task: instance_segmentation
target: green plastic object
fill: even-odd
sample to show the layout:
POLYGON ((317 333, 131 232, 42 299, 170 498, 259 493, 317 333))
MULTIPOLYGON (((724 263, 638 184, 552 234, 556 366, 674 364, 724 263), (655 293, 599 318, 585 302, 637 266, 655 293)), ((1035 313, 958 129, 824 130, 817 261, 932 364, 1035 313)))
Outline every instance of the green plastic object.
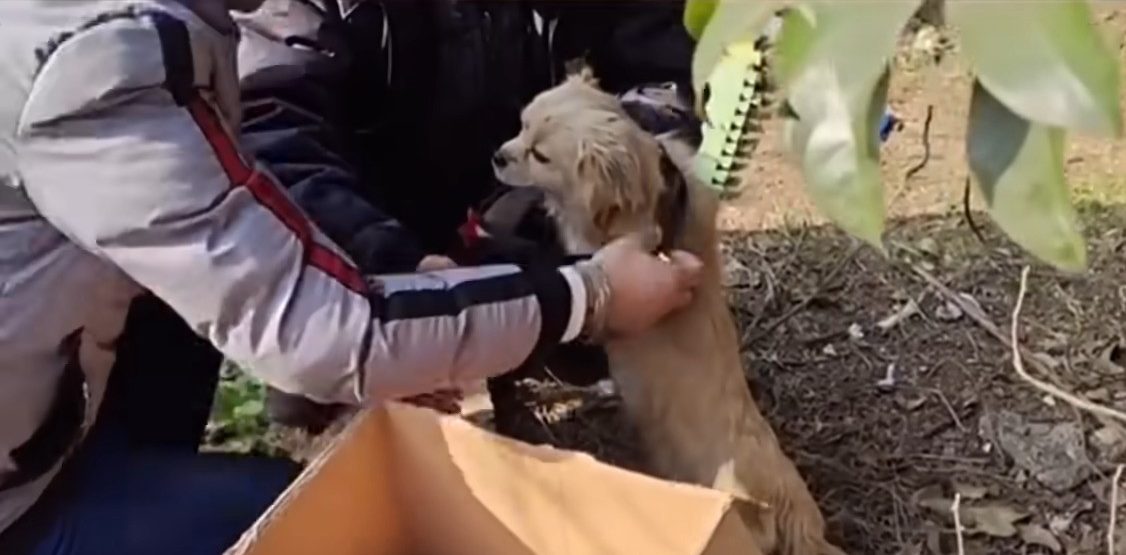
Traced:
POLYGON ((757 116, 762 106, 765 64, 764 54, 754 40, 730 44, 705 85, 703 109, 704 113, 702 128, 703 141, 696 158, 697 178, 726 196, 733 193, 739 184, 739 172, 745 165, 746 158, 757 142, 757 116))

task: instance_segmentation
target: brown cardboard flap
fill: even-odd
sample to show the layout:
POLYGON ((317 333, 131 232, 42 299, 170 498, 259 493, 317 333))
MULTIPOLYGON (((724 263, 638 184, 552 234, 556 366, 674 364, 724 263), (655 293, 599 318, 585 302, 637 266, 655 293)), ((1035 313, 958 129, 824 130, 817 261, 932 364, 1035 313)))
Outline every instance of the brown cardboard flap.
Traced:
POLYGON ((490 433, 460 419, 407 405, 394 404, 361 413, 334 445, 232 551, 239 555, 286 555, 309 554, 346 555, 714 555, 759 553, 732 509, 732 498, 717 491, 667 482, 600 463, 588 455, 545 447, 531 446, 490 433))
POLYGON ((228 551, 228 555, 402 555, 409 552, 404 518, 393 495, 393 475, 387 414, 382 411, 365 411, 356 417, 323 454, 316 458, 259 521, 228 551))

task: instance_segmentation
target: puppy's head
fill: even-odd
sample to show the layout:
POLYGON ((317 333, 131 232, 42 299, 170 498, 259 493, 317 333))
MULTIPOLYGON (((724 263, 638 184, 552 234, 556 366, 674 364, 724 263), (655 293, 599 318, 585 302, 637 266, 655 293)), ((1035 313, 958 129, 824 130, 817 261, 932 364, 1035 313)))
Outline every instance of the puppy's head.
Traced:
POLYGON ((559 225, 565 247, 572 252, 589 251, 624 233, 650 230, 654 225, 658 199, 664 186, 660 170, 661 151, 657 141, 630 118, 617 98, 598 89, 588 73, 580 73, 534 99, 522 113, 522 131, 498 150, 494 157, 495 172, 501 182, 516 186, 537 186, 547 193, 549 211, 559 225))

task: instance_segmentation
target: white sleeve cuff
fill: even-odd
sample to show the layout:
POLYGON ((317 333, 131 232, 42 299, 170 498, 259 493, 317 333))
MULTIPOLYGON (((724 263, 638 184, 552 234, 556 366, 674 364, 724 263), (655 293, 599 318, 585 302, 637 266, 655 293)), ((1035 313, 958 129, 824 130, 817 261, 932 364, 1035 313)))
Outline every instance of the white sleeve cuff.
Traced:
POLYGON ((587 303, 587 293, 583 280, 576 269, 570 266, 566 266, 558 269, 568 285, 571 293, 571 310, 567 325, 561 338, 561 343, 567 343, 577 338, 581 331, 584 323, 587 303))

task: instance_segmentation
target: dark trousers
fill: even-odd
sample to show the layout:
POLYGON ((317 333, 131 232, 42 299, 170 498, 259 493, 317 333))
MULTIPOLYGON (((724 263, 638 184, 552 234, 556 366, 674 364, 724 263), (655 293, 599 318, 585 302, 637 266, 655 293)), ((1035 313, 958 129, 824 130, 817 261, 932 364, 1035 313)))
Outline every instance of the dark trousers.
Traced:
POLYGON ((0 537, 0 555, 218 555, 231 546, 298 473, 298 466, 288 460, 199 453, 197 449, 207 422, 222 356, 207 343, 193 334, 186 324, 163 303, 148 295, 134 302, 96 427, 35 506, 0 537))

